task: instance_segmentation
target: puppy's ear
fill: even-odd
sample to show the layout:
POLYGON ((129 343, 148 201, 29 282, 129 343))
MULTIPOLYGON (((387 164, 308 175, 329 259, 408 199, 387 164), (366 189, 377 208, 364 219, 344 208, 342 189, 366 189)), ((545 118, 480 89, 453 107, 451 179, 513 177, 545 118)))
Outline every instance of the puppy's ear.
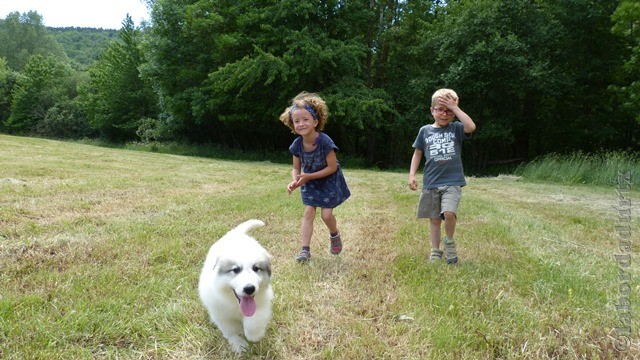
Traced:
POLYGON ((272 257, 270 253, 266 252, 265 253, 265 260, 266 258, 265 265, 265 270, 267 273, 270 278, 272 274, 271 266, 271 263, 272 257))
POLYGON ((267 273, 270 278, 272 274, 271 268, 271 264, 272 263, 268 262, 265 268, 265 270, 267 273))

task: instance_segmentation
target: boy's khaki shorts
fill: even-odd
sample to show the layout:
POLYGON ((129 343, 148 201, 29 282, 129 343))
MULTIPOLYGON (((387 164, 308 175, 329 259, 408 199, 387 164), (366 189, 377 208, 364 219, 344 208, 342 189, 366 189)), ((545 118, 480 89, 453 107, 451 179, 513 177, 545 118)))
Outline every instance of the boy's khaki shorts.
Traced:
POLYGON ((444 219, 444 212, 447 211, 453 212, 457 217, 457 211, 461 196, 461 186, 444 186, 436 188, 423 190, 418 205, 417 218, 444 219))

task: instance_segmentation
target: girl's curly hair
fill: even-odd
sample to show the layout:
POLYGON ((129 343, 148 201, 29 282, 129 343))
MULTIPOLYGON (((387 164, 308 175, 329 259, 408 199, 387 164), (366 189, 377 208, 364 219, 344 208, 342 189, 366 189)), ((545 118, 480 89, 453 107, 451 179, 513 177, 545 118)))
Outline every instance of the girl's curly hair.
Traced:
POLYGON ((286 125, 290 129, 292 133, 296 133, 291 114, 294 107, 299 108, 305 108, 305 106, 310 106, 314 111, 317 117, 318 123, 315 128, 318 131, 322 131, 329 115, 327 106, 324 100, 316 93, 310 93, 303 91, 294 97, 291 101, 291 105, 285 109, 283 113, 279 116, 280 121, 286 125))

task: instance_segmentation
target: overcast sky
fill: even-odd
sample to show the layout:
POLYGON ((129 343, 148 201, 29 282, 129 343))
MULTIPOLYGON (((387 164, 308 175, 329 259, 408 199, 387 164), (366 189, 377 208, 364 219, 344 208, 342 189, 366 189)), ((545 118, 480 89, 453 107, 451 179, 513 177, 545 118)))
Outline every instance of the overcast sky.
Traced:
POLYGON ((0 18, 4 19, 10 13, 16 11, 23 13, 33 10, 39 13, 43 18, 44 25, 50 27, 86 27, 110 29, 120 29, 128 12, 137 27, 142 21, 150 19, 146 7, 141 0, 0 0, 0 18))

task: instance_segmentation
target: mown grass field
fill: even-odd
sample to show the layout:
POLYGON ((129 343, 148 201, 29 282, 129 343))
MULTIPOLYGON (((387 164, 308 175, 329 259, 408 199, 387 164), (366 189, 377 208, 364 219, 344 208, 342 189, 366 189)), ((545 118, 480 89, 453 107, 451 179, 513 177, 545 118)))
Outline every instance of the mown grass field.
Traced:
POLYGON ((238 358, 247 359, 631 359, 640 357, 640 296, 640 258, 636 256, 640 237, 640 196, 636 190, 625 194, 631 201, 632 255, 630 265, 622 269, 614 256, 622 253, 618 231, 620 202, 616 187, 527 182, 516 177, 470 178, 463 192, 457 235, 460 263, 454 266, 426 261, 428 250, 427 223, 414 218, 418 194, 407 189, 407 173, 344 169, 353 197, 335 211, 346 247, 340 256, 329 255, 327 232, 318 217, 312 244, 313 261, 303 267, 295 262, 303 209, 297 192, 287 197, 285 186, 290 178, 290 166, 265 162, 228 161, 105 148, 87 145, 0 135, 0 359, 235 359, 225 339, 209 321, 197 295, 197 279, 208 247, 229 229, 249 218, 263 219, 267 225, 251 232, 273 254, 274 317, 265 338, 238 358), (630 342, 623 352, 616 349, 617 330, 626 313, 632 317, 630 342), (628 298, 627 310, 615 307, 628 298), (631 276, 620 279, 621 269, 631 276))

